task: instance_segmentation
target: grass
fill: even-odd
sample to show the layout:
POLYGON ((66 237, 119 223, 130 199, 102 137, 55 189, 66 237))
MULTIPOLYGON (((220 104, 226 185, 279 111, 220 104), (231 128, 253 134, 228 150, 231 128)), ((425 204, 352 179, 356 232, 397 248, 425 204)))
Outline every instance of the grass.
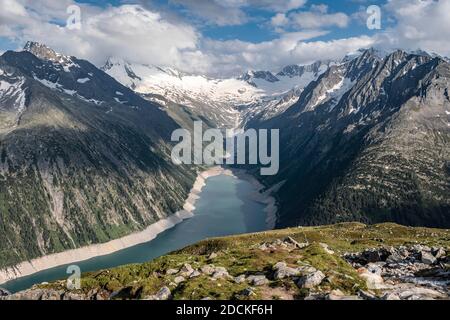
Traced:
MULTIPOLYGON (((299 297, 307 295, 310 291, 298 289, 292 279, 272 281, 266 286, 255 288, 256 296, 244 297, 239 293, 250 285, 245 283, 237 284, 232 280, 226 279, 213 281, 206 275, 190 279, 176 287, 171 284, 176 275, 166 276, 165 271, 170 268, 179 269, 185 263, 190 263, 195 269, 207 264, 225 267, 233 277, 243 274, 249 275, 263 272, 271 280, 272 266, 281 260, 292 266, 308 265, 322 271, 327 277, 315 291, 326 291, 338 289, 347 294, 355 294, 361 289, 366 289, 365 285, 351 265, 340 257, 344 252, 357 252, 369 248, 388 246, 411 245, 418 243, 431 246, 441 246, 450 250, 450 230, 405 227, 389 223, 368 226, 360 223, 343 223, 334 225, 318 227, 301 227, 251 234, 204 240, 198 243, 143 264, 137 264, 83 274, 81 292, 87 293, 92 290, 112 292, 121 291, 127 293, 117 298, 141 298, 154 294, 163 286, 169 286, 175 299, 201 299, 207 297, 215 299, 254 299, 270 297, 271 288, 276 288, 277 295, 299 297), (292 251, 282 250, 263 251, 258 248, 262 242, 271 242, 277 239, 283 239, 288 236, 300 242, 309 242, 310 246, 292 251), (326 243, 336 254, 327 253, 319 243, 326 243), (208 260, 208 256, 213 252, 219 253, 216 258, 208 260)), ((47 287, 64 290, 65 282, 59 281, 40 287, 47 287)))

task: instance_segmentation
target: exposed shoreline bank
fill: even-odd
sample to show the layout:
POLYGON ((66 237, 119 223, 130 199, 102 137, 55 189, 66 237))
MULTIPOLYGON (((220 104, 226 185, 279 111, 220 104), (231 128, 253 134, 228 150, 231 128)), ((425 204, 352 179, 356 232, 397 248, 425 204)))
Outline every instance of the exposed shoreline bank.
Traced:
POLYGON ((45 270, 72 263, 88 260, 95 257, 107 255, 127 248, 153 240, 161 233, 173 227, 184 220, 192 217, 195 209, 195 204, 208 178, 222 174, 223 169, 219 167, 214 167, 199 173, 187 198, 184 204, 183 209, 175 213, 148 226, 145 230, 128 235, 121 238, 112 240, 108 242, 100 244, 96 244, 49 255, 22 262, 16 265, 0 270, 0 284, 36 273, 45 270))
POLYGON ((58 253, 52 254, 23 262, 11 267, 0 270, 0 285, 5 283, 22 277, 29 276, 35 273, 60 266, 83 261, 96 257, 108 255, 121 250, 153 240, 161 233, 173 227, 179 223, 194 216, 195 204, 199 198, 208 178, 221 175, 227 175, 247 181, 253 185, 256 190, 252 196, 252 200, 265 204, 266 222, 268 229, 273 229, 277 211, 275 200, 268 191, 261 193, 261 191, 264 187, 257 179, 241 170, 230 169, 216 166, 199 173, 187 198, 182 209, 174 214, 149 226, 144 230, 104 243, 91 245, 58 253))

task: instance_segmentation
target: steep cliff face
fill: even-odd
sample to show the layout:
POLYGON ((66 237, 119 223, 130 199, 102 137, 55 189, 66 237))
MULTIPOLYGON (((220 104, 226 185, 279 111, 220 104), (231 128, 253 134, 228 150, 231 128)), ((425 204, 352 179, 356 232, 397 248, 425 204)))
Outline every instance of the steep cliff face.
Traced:
POLYGON ((178 126, 157 104, 146 101, 88 62, 71 57, 62 56, 41 45, 30 43, 24 52, 6 52, 0 58, 0 221, 0 267, 9 266, 21 261, 64 250, 106 241, 139 230, 180 209, 195 178, 193 169, 173 165, 170 158, 170 133, 178 126))
POLYGON ((450 171, 450 102, 448 92, 450 85, 450 65, 439 57, 434 58, 397 51, 383 58, 378 57, 372 50, 367 50, 359 57, 348 62, 331 67, 317 81, 313 81, 302 93, 297 103, 278 116, 272 119, 250 123, 253 127, 281 129, 280 146, 280 172, 277 176, 267 177, 266 182, 270 185, 284 182, 279 192, 280 210, 278 226, 284 226, 358 220, 365 222, 393 221, 411 225, 450 226, 450 171))

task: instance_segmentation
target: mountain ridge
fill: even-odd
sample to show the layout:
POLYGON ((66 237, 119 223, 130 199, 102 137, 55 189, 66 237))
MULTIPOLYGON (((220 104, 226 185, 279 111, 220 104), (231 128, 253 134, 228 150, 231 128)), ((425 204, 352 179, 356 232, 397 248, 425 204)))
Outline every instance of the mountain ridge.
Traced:
POLYGON ((161 106, 143 99, 88 62, 70 56, 68 65, 62 65, 53 60, 56 56, 48 56, 49 51, 41 50, 44 60, 28 52, 5 52, 0 58, 1 84, 0 97, 2 104, 0 110, 0 155, 0 212, 2 222, 0 236, 0 267, 10 266, 29 259, 86 245, 105 242, 143 229, 147 226, 181 209, 196 176, 196 169, 173 165, 170 159, 171 144, 170 133, 179 126, 163 111, 161 106), (90 81, 77 81, 86 78, 90 81))

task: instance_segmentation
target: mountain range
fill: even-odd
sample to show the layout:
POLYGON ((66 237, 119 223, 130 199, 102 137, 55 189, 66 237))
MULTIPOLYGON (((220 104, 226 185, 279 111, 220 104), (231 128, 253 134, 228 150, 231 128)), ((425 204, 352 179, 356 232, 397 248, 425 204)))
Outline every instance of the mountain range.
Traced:
POLYGON ((374 50, 367 50, 359 57, 331 67, 316 80, 310 83, 303 91, 298 101, 284 112, 268 120, 249 122, 249 127, 266 128, 282 128, 280 135, 280 174, 265 179, 268 186, 283 183, 277 194, 280 206, 278 227, 305 224, 320 224, 345 221, 358 221, 372 223, 383 221, 394 221, 402 224, 441 227, 450 227, 450 116, 449 82, 450 76, 450 64, 440 57, 412 54, 399 50, 381 58, 374 50))
POLYGON ((196 176, 195 169, 173 165, 170 159, 171 146, 170 135, 179 126, 162 110, 162 106, 144 99, 87 61, 58 54, 46 46, 36 43, 28 43, 22 52, 7 51, 0 58, 0 221, 0 267, 48 254, 117 238, 139 230, 181 209, 196 176))
MULTIPOLYGON (((35 257, 92 243, 104 242, 138 230, 180 209, 195 178, 197 168, 172 165, 170 133, 178 127, 191 128, 194 120, 201 120, 210 128, 257 129, 280 129, 280 171, 276 176, 258 177, 268 189, 277 186, 275 194, 279 208, 276 226, 313 225, 345 221, 377 222, 392 221, 404 224, 443 227, 450 227, 450 108, 449 87, 450 65, 445 58, 423 52, 382 52, 372 49, 359 50, 338 61, 318 61, 309 65, 289 65, 277 71, 248 71, 238 77, 218 79, 181 72, 172 68, 134 63, 112 56, 99 68, 87 61, 59 54, 42 44, 29 42, 21 52, 7 51, 0 58, 0 211, 2 222, 0 236, 0 267, 35 257)), ((247 167, 248 172, 257 172, 255 167, 247 167)))

